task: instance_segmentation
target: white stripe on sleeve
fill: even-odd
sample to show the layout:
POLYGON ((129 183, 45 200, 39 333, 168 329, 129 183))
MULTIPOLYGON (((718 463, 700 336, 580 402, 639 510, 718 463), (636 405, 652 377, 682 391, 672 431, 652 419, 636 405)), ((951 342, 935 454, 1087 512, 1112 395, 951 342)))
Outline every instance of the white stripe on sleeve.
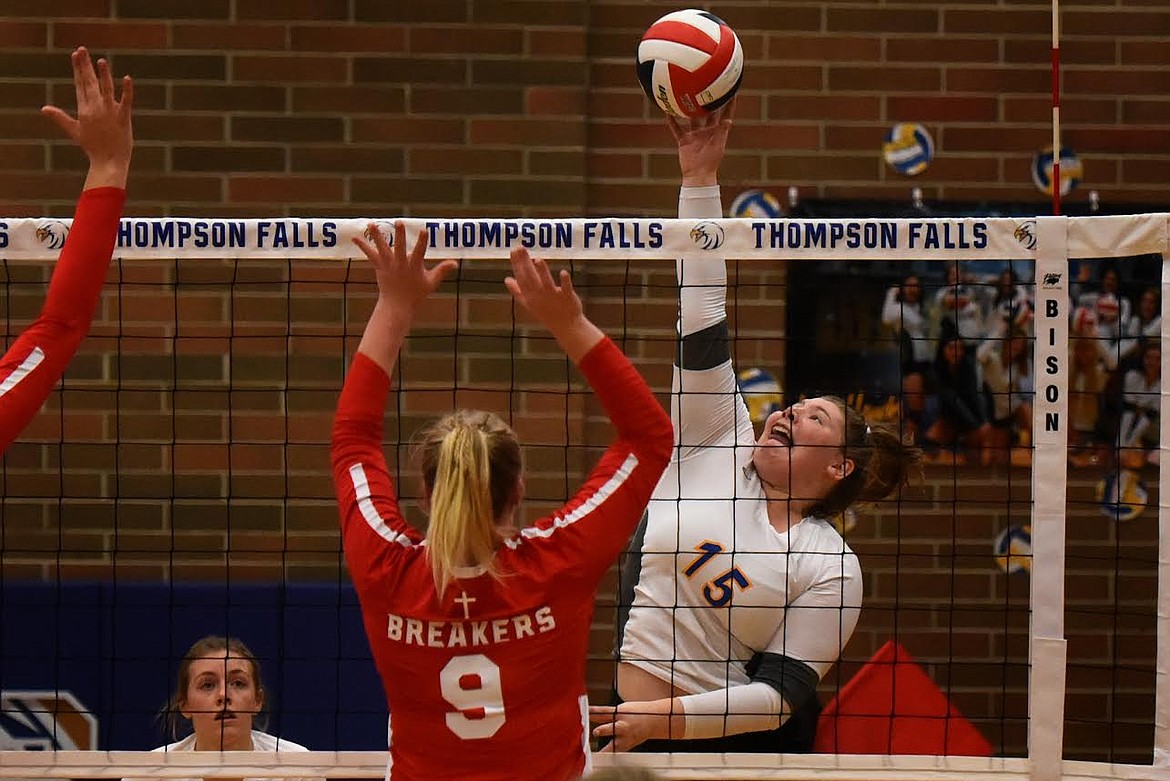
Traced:
POLYGON ((30 353, 0 384, 0 397, 12 390, 38 367, 45 360, 45 354, 40 347, 34 347, 30 353))
POLYGON ((638 460, 635 454, 630 453, 622 464, 606 482, 588 499, 571 512, 563 516, 555 517, 552 524, 546 528, 530 527, 521 530, 521 536, 527 538, 548 538, 558 529, 569 526, 585 517, 597 509, 627 481, 638 464, 638 460))
POLYGON ((349 473, 354 487, 359 509, 363 517, 374 532, 391 543, 397 543, 405 547, 411 547, 413 543, 410 538, 391 529, 379 514, 373 504, 369 483, 362 464, 356 463, 349 468, 349 473))

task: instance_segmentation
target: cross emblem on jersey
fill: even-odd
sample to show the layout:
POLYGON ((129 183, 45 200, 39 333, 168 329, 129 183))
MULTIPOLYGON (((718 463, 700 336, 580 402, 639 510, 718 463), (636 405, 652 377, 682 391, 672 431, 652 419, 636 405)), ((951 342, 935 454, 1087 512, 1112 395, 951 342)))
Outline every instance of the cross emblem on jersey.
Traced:
POLYGON ((469 605, 477 600, 473 597, 468 596, 467 591, 462 591, 460 597, 455 599, 454 601, 462 605, 465 619, 469 618, 469 605))

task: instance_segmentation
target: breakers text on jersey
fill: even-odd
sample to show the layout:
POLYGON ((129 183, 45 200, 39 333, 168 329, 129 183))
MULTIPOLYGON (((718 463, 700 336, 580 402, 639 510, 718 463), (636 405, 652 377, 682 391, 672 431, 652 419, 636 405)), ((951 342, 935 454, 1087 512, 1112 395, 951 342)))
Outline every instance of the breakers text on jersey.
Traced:
POLYGON ((388 613, 387 637, 393 641, 434 648, 459 648, 488 646, 522 639, 544 633, 556 628, 556 622, 550 607, 544 606, 531 613, 524 613, 500 619, 477 621, 425 621, 388 613))

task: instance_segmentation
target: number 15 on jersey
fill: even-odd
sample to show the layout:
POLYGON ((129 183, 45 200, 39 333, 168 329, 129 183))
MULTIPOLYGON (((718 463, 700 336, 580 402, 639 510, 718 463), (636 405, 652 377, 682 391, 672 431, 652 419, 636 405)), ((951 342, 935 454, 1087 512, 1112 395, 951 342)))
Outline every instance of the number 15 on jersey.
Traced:
MULTIPOLYGON (((714 607, 724 607, 731 602, 735 587, 742 591, 751 588, 751 582, 738 567, 732 567, 708 581, 703 585, 702 592, 705 600, 714 607)), ((725 550, 724 546, 718 542, 706 541, 695 547, 701 553, 682 572, 687 578, 691 578, 713 558, 725 550)))

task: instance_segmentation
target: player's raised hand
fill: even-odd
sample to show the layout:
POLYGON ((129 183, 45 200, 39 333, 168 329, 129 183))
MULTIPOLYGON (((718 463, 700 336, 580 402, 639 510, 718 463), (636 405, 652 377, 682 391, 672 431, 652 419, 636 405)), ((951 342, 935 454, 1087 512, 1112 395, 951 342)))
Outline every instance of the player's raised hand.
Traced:
POLYGON ((554 279, 545 261, 531 257, 525 248, 512 249, 510 256, 513 274, 505 279, 505 285, 516 301, 550 331, 572 361, 578 362, 590 348, 603 338, 602 332, 584 315, 582 303, 574 288, 568 271, 560 270, 558 281, 554 279))
POLYGON ((705 186, 717 184, 718 169, 723 159, 735 109, 736 99, 733 99, 712 113, 689 120, 667 114, 666 121, 677 145, 683 186, 705 186))
POLYGON ((582 304, 574 289, 569 271, 563 269, 558 273, 559 283, 554 279, 544 259, 532 258, 524 247, 511 250, 510 258, 513 274, 505 279, 505 285, 516 301, 551 331, 555 331, 558 325, 570 323, 583 317, 582 304))
POLYGON ((41 112, 51 120, 71 139, 80 146, 90 160, 90 175, 86 183, 87 188, 95 186, 125 186, 133 147, 131 116, 134 92, 132 79, 127 75, 122 78, 120 96, 116 92, 109 64, 105 59, 98 59, 96 69, 86 47, 80 47, 71 53, 71 60, 77 105, 76 119, 62 109, 52 105, 43 106, 41 112))
POLYGON ((378 285, 380 302, 390 307, 393 312, 412 315, 419 304, 437 289, 447 274, 458 266, 456 260, 444 260, 429 268, 426 263, 427 233, 421 230, 412 248, 408 250, 405 225, 396 221, 394 239, 392 247, 376 223, 369 223, 365 237, 356 237, 352 240, 362 251, 373 265, 378 285))

